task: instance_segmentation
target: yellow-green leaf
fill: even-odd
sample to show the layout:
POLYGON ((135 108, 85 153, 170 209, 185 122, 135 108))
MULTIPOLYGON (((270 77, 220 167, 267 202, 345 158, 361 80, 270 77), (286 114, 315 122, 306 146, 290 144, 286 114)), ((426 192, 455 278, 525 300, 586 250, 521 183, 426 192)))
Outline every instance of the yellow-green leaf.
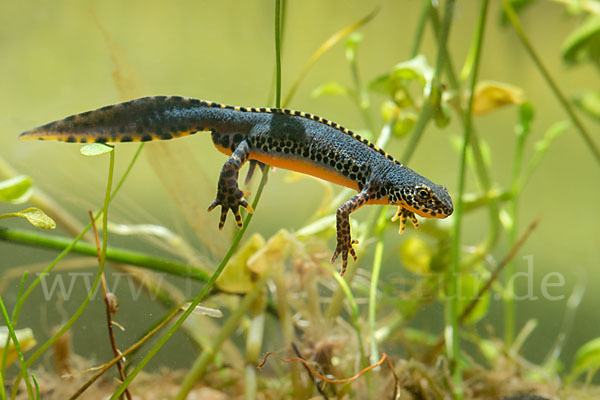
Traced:
POLYGON ((85 156, 95 156, 100 155, 114 150, 113 146, 108 145, 101 143, 88 143, 80 148, 80 153, 85 156))
MULTIPOLYGON (((4 349, 9 334, 8 330, 6 326, 0 326, 0 346, 2 346, 0 349, 0 358, 4 356, 4 352, 7 351, 7 365, 9 365, 15 361, 17 357, 17 353, 13 342, 11 341, 8 349, 4 349)), ((32 329, 28 328, 23 329, 15 330, 15 334, 19 343, 22 353, 30 349, 36 345, 36 341, 34 337, 32 329)))
POLYGON ((41 210, 37 208, 33 207, 19 212, 12 213, 8 213, 0 215, 0 219, 15 217, 26 218, 30 223, 36 227, 49 230, 56 228, 56 224, 54 220, 48 216, 41 210))
POLYGON ((216 281, 216 286, 222 290, 231 293, 248 293, 254 286, 257 276, 247 266, 248 261, 252 255, 265 246, 265 240, 260 234, 256 233, 251 236, 239 250, 233 255, 216 281))
POLYGON ((9 202, 15 204, 25 203, 29 198, 33 189, 33 182, 28 176, 20 175, 0 182, 0 201, 9 202))
POLYGON ((588 115, 596 119, 596 121, 600 122, 600 90, 590 90, 582 93, 574 97, 573 102, 574 100, 575 105, 583 111, 588 115))
POLYGON ((494 110, 503 106, 514 104, 522 104, 525 100, 525 96, 523 90, 516 86, 500 82, 486 81, 481 81, 476 85, 473 102, 473 113, 476 115, 480 115, 494 110))
POLYGON ((600 337, 598 337, 589 341, 579 348, 576 354, 571 377, 575 378, 584 372, 591 370, 596 370, 600 369, 600 337))
POLYGON ((261 248, 250 257, 247 262, 248 269, 255 273, 260 275, 269 269, 280 265, 284 257, 289 241, 289 233, 285 230, 282 229, 269 239, 266 245, 261 248))
POLYGON ((348 92, 347 88, 340 83, 335 81, 331 81, 325 83, 314 89, 311 95, 315 98, 320 97, 325 95, 336 96, 345 96, 348 92))
MULTIPOLYGON (((477 277, 473 275, 461 275, 459 279, 459 309, 461 313, 477 296, 479 292, 483 287, 485 283, 477 277)), ((464 322, 467 324, 474 324, 486 315, 489 304, 490 297, 489 292, 484 293, 482 297, 473 309, 465 319, 464 322)))
POLYGON ((400 250, 400 257, 405 268, 414 273, 420 275, 425 275, 431 272, 430 267, 433 253, 429 246, 421 239, 417 237, 411 237, 401 243, 400 250))

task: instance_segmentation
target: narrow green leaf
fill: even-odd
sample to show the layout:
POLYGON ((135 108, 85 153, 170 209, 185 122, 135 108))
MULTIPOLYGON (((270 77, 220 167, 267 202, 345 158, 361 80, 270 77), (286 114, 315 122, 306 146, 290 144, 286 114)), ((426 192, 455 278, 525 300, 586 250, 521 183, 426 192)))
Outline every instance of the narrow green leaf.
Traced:
POLYGON ((0 215, 0 219, 16 217, 26 218, 30 223, 36 227, 49 230, 56 228, 56 223, 48 216, 41 210, 37 208, 29 208, 22 211, 14 213, 8 213, 0 215))
POLYGON ((80 148, 80 153, 85 156, 95 156, 100 155, 114 150, 113 146, 108 145, 100 143, 88 143, 80 148))
POLYGON ((348 89, 340 83, 335 81, 331 81, 323 84, 313 90, 312 94, 311 94, 313 98, 316 98, 327 95, 334 96, 344 96, 348 94, 348 89))
POLYGON ((295 93, 298 87, 313 66, 320 57, 341 40, 371 20, 377 14, 378 9, 375 10, 358 21, 343 28, 335 33, 324 42, 321 45, 313 54, 297 78, 292 84, 285 99, 282 103, 282 108, 288 105, 295 93))
POLYGON ((18 204, 26 202, 32 194, 33 186, 32 180, 28 176, 20 175, 4 181, 0 181, 0 201, 13 203, 14 204, 18 204))

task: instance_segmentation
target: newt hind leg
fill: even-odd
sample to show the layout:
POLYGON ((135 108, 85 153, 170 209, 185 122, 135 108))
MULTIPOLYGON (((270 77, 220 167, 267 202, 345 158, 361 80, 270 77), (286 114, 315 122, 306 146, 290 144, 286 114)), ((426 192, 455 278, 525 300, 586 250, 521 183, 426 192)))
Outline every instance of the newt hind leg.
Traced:
POLYGON ((347 268, 348 254, 352 256, 355 262, 357 261, 357 257, 353 247, 354 244, 358 244, 358 240, 351 240, 349 215, 353 212, 367 203, 370 197, 367 191, 364 190, 359 193, 348 200, 339 207, 336 214, 337 245, 331 260, 332 264, 340 254, 342 258, 342 268, 340 274, 343 276, 347 268))
POLYGON ((239 210, 240 206, 244 207, 251 213, 253 213, 253 209, 243 197, 250 193, 240 190, 238 184, 239 170, 247 160, 250 154, 250 150, 247 142, 243 140, 225 163, 222 168, 219 178, 216 198, 209 206, 208 211, 212 211, 217 206, 221 206, 221 214, 219 224, 219 229, 223 229, 229 209, 234 215, 238 228, 242 228, 242 219, 239 210))

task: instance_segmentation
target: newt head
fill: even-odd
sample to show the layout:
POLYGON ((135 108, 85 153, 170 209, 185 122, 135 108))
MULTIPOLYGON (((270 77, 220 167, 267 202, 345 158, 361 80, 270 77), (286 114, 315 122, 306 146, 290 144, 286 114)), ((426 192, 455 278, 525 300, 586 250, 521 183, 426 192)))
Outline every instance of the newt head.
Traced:
POLYGON ((392 174, 391 181, 392 190, 388 190, 388 204, 397 205, 409 212, 414 213, 422 217, 433 218, 445 218, 452 214, 453 210, 453 203, 446 187, 434 183, 406 167, 402 166, 406 170, 399 174, 392 174))

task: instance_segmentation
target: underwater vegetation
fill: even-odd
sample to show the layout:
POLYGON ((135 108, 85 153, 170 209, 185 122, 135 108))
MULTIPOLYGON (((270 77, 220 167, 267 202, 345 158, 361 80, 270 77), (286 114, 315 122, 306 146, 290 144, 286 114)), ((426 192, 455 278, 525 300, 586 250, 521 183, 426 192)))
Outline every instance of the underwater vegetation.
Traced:
POLYGON ((599 82, 600 1, 479 1, 468 5, 458 2, 291 2, 276 0, 231 6, 198 2, 157 5, 140 2, 84 5, 67 1, 30 10, 27 5, 6 7, 5 29, 15 28, 12 44, 0 43, 13 60, 0 68, 15 73, 6 88, 16 96, 1 103, 17 116, 3 127, 0 161, 0 308, 3 318, 0 399, 128 398, 153 399, 310 399, 597 399, 600 350, 595 305, 598 203, 600 92, 590 81, 599 82), (43 83, 29 85, 24 76, 43 74, 43 83), (97 40, 82 47, 75 33, 97 40), (29 30, 18 27, 19 19, 36 21, 29 30), (549 21, 543 33, 534 30, 540 20, 549 21), (16 141, 20 132, 35 142, 16 141), (221 215, 207 212, 222 205, 221 215), (89 78, 97 71, 102 83, 89 78))

